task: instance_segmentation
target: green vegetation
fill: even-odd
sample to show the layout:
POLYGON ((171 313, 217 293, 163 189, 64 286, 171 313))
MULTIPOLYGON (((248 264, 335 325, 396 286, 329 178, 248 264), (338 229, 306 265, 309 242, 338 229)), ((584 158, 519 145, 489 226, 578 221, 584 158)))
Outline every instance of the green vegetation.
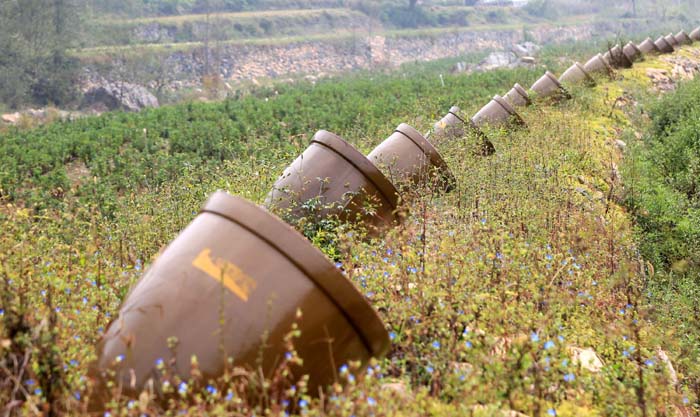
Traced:
MULTIPOLYGON (((632 153, 625 166, 628 188, 627 203, 634 212, 640 231, 640 249, 642 256, 656 267, 656 275, 649 285, 654 304, 661 306, 655 315, 664 326, 676 329, 678 336, 675 341, 684 358, 700 358, 700 214, 700 82, 693 81, 681 85, 677 91, 659 99, 652 100, 646 107, 651 119, 642 125, 647 131, 640 141, 631 135, 632 153)), ((700 392, 700 364, 695 360, 684 360, 684 364, 695 377, 692 387, 696 393, 700 392)))
POLYGON ((49 2, 41 0, 27 0, 20 3, 12 1, 0 3, 0 73, 0 103, 10 107, 16 107, 27 103, 68 105, 74 101, 77 95, 76 86, 78 65, 77 60, 66 53, 67 49, 71 48, 79 30, 77 4, 72 0, 61 0, 49 2))
MULTIPOLYGON (((596 89, 573 89, 573 101, 539 104, 521 112, 529 127, 515 132, 488 131, 498 152, 491 157, 475 156, 472 136, 437 144, 457 179, 457 191, 446 195, 422 188, 406 196, 409 219, 379 240, 363 242, 349 236, 346 228, 323 225, 318 230, 332 234, 333 255, 380 313, 391 334, 393 347, 389 357, 361 370, 354 364, 341 368, 338 381, 321 400, 307 395, 303 382, 285 381, 253 389, 260 377, 241 369, 212 382, 196 376, 184 386, 171 379, 165 404, 144 393, 136 400, 115 397, 110 415, 284 415, 500 415, 498 410, 516 410, 531 416, 670 416, 677 407, 699 407, 697 352, 698 275, 665 273, 662 261, 656 273, 639 256, 632 218, 617 202, 625 194, 614 166, 622 157, 611 144, 617 132, 636 128, 641 112, 632 102, 649 100, 645 68, 669 65, 654 59, 622 72, 621 81, 600 80, 596 89), (573 347, 596 349, 603 366, 597 373, 572 358, 573 347), (677 388, 658 349, 665 350, 679 373, 677 388)), ((94 356, 94 346, 129 289, 150 261, 195 215, 206 195, 220 188, 260 203, 279 173, 304 147, 316 129, 334 130, 366 152, 405 120, 424 132, 455 103, 471 114, 494 94, 506 91, 515 80, 525 85, 541 74, 518 70, 446 77, 443 88, 433 68, 412 67, 402 75, 365 75, 311 85, 279 86, 218 104, 190 104, 131 114, 113 114, 26 130, 8 129, 0 137, 0 230, 0 402, 17 414, 37 414, 41 409, 83 416, 89 393, 87 369, 94 356)), ((697 83, 678 93, 685 105, 665 101, 651 107, 652 129, 632 164, 657 164, 660 171, 640 169, 636 176, 623 174, 635 212, 662 210, 659 199, 672 196, 677 205, 660 214, 679 225, 697 199, 690 174, 697 164, 696 121, 683 116, 697 115, 697 83)), ((657 244, 679 238, 669 224, 643 226, 644 254, 693 259, 692 246, 657 244)), ((698 230, 689 218, 687 230, 698 230)), ((327 238, 314 240, 326 248, 327 238)))
POLYGON ((414 114, 426 114, 427 120, 436 120, 438 114, 466 97, 475 103, 484 102, 497 90, 502 90, 519 80, 534 81, 536 73, 504 71, 470 76, 446 75, 443 89, 437 71, 427 71, 420 74, 407 67, 412 81, 393 75, 361 75, 344 79, 332 79, 317 84, 281 85, 260 89, 250 96, 214 104, 189 104, 132 114, 109 113, 103 117, 53 124, 31 130, 11 128, 3 136, 0 152, 0 195, 33 208, 60 207, 71 194, 72 178, 66 164, 85 166, 95 180, 85 181, 74 194, 85 203, 95 204, 104 212, 110 212, 119 196, 146 187, 157 187, 194 169, 211 168, 227 160, 269 159, 277 153, 289 156, 299 151, 315 131, 322 128, 337 132, 351 140, 375 143, 390 133, 390 129, 414 114), (444 92, 435 96, 435 90, 444 92))

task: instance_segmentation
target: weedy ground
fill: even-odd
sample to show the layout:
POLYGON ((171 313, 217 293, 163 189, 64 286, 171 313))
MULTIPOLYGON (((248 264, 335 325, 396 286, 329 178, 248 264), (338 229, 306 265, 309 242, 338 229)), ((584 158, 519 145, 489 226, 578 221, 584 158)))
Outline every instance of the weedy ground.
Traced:
MULTIPOLYGON (((527 129, 487 131, 498 151, 491 157, 476 156, 477 140, 469 135, 437 144, 457 180, 457 189, 446 195, 426 186, 406 194, 404 204, 410 214, 403 224, 378 240, 362 241, 345 225, 327 232, 332 236, 312 236, 379 311, 393 340, 389 357, 364 366, 350 363, 339 368, 339 380, 318 398, 306 392, 304 381, 262 381, 254 373, 233 369, 214 382, 200 379, 193 361, 192 381, 170 380, 167 405, 144 393, 137 399, 115 398, 107 415, 412 415, 507 416, 510 410, 529 416, 672 416, 698 408, 699 367, 682 347, 672 321, 659 320, 658 311, 666 308, 652 292, 656 270, 640 256, 632 215, 623 207, 624 181, 617 167, 624 155, 614 140, 649 124, 639 101, 649 100, 651 86, 644 68, 669 65, 653 59, 619 73, 616 80, 600 78, 595 88, 573 87, 573 100, 538 104, 522 111, 527 129), (594 348, 603 366, 595 372, 572 358, 574 348, 594 348), (677 365, 671 373, 661 350, 677 365)), ((293 159, 293 150, 264 152, 261 147, 255 158, 224 158, 215 165, 186 166, 171 180, 153 184, 125 176, 125 183, 138 182, 138 187, 121 187, 104 213, 99 198, 69 198, 75 190, 66 190, 61 206, 45 205, 41 210, 24 207, 21 200, 6 200, 1 209, 0 274, 2 281, 0 399, 6 413, 32 415, 50 411, 72 415, 85 414, 89 393, 86 376, 95 345, 128 290, 154 257, 194 216, 208 193, 220 188, 260 203, 283 167, 293 159)), ((420 118, 404 120, 424 130, 430 125, 424 114, 436 113, 417 97, 410 107, 420 118)), ((353 142, 366 152, 379 140, 364 137, 353 142)), ((513 83, 509 76, 493 82, 505 90, 513 83)), ((127 120, 138 129, 139 117, 127 120)), ((30 183, 51 190, 50 184, 30 183)), ((125 164, 116 155, 111 163, 125 164)))

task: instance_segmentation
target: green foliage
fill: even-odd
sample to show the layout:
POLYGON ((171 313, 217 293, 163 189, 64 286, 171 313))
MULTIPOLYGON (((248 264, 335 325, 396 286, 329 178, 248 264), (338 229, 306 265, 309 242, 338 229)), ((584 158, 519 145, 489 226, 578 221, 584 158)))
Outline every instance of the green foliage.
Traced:
POLYGON ((651 120, 641 127, 647 130, 640 141, 630 134, 627 140, 632 143, 632 151, 624 166, 627 190, 626 203, 634 212, 639 228, 640 253, 655 266, 656 273, 648 282, 648 295, 650 302, 661 307, 654 312, 655 321, 677 333, 677 337, 666 340, 665 344, 682 353, 679 365, 688 376, 690 390, 700 389, 700 366, 697 361, 686 359, 700 356, 700 273, 700 157, 700 81, 691 81, 681 84, 676 91, 659 98, 650 99, 645 109, 651 120))
POLYGON ((693 81, 681 85, 677 91, 651 104, 648 110, 651 115, 651 128, 644 141, 636 149, 631 169, 640 177, 631 190, 630 203, 637 214, 640 226, 645 234, 643 249, 645 257, 653 261, 657 267, 667 269, 677 263, 689 262, 700 268, 700 262, 697 258, 700 248, 700 83, 693 81))
POLYGON ((317 84, 280 85, 259 90, 252 95, 215 104, 188 104, 131 114, 112 113, 98 118, 86 118, 73 122, 58 123, 31 130, 11 129, 0 143, 0 195, 38 209, 61 206, 69 195, 74 195, 86 203, 97 203, 106 213, 111 211, 118 196, 145 187, 155 187, 180 177, 188 167, 213 167, 227 160, 245 160, 252 157, 266 158, 270 155, 290 155, 304 146, 316 130, 327 128, 351 140, 364 139, 375 143, 390 133, 391 124, 397 125, 411 115, 427 110, 436 121, 451 105, 469 97, 475 104, 486 101, 495 89, 504 89, 519 79, 533 80, 535 73, 503 71, 470 76, 444 75, 444 89, 436 72, 420 72, 409 70, 413 79, 409 83, 402 77, 377 74, 322 81, 317 84), (89 172, 89 178, 71 180, 66 163, 84 164, 89 172))
POLYGON ((67 105, 76 99, 77 59, 67 56, 66 50, 71 47, 79 29, 77 14, 77 2, 70 0, 30 0, 21 2, 3 2, 0 6, 0 90, 0 101, 11 107, 17 107, 29 103, 67 105))

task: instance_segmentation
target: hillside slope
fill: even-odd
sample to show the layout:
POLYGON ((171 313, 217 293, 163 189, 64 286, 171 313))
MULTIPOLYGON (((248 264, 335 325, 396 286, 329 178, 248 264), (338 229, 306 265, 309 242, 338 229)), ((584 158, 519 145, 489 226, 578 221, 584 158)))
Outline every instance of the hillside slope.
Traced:
MULTIPOLYGON (((617 169, 624 155, 617 139, 644 127, 642 103, 655 93, 649 70, 680 76, 678 59, 700 64, 700 47, 684 47, 675 57, 651 58, 619 73, 617 80, 599 79, 596 87, 572 89, 573 99, 558 104, 542 103, 522 111, 528 129, 487 132, 498 150, 492 157, 475 156, 476 139, 470 136, 438 144, 457 180, 457 191, 444 195, 428 188, 416 190, 407 201, 411 215, 404 225, 378 240, 359 242, 345 226, 311 237, 326 250, 379 311, 393 338, 391 354, 362 372, 352 366, 340 368, 338 383, 321 400, 308 397, 303 382, 274 384, 260 388, 255 374, 236 370, 217 381, 197 380, 196 362, 192 364, 194 380, 185 385, 171 384, 168 414, 213 415, 445 415, 505 416, 508 409, 532 416, 672 416, 698 406, 698 370, 677 342, 674 329, 657 325, 655 310, 664 309, 646 292, 655 272, 639 255, 632 216, 619 203, 624 180, 617 169)), ((89 388, 85 376, 98 338, 148 261, 193 218, 206 195, 219 188, 261 202, 275 177, 303 146, 313 129, 331 127, 365 151, 402 120, 424 131, 451 103, 473 109, 517 80, 526 85, 534 75, 523 71, 504 71, 486 75, 452 76, 441 90, 428 80, 390 79, 381 85, 385 95, 360 82, 344 92, 325 85, 315 89, 310 103, 305 91, 279 92, 279 97, 252 97, 241 103, 181 106, 131 115, 116 114, 24 132, 11 130, 0 143, 5 160, 21 160, 34 139, 36 160, 3 170, 0 249, 2 370, 8 375, 0 399, 26 415, 36 414, 47 401, 73 415, 84 414, 89 388), (385 100, 379 104, 363 99, 376 93, 385 100), (355 97, 348 108, 343 93, 355 97)), ((110 415, 161 414, 162 406, 146 393, 136 401, 116 397, 110 415)))

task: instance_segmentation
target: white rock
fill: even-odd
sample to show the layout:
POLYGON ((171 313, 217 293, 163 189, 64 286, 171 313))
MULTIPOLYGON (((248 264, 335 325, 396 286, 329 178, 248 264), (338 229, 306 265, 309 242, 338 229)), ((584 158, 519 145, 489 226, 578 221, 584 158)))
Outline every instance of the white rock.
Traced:
POLYGON ((572 356, 573 363, 580 365, 582 368, 594 373, 597 373, 601 371, 604 365, 602 361, 594 350, 590 348, 569 347, 569 352, 572 356))
POLYGON ((657 350, 657 356, 660 361, 664 363, 667 368, 667 370, 671 384, 675 387, 678 385, 678 377, 677 373, 674 368, 672 363, 666 352, 659 348, 657 350))

